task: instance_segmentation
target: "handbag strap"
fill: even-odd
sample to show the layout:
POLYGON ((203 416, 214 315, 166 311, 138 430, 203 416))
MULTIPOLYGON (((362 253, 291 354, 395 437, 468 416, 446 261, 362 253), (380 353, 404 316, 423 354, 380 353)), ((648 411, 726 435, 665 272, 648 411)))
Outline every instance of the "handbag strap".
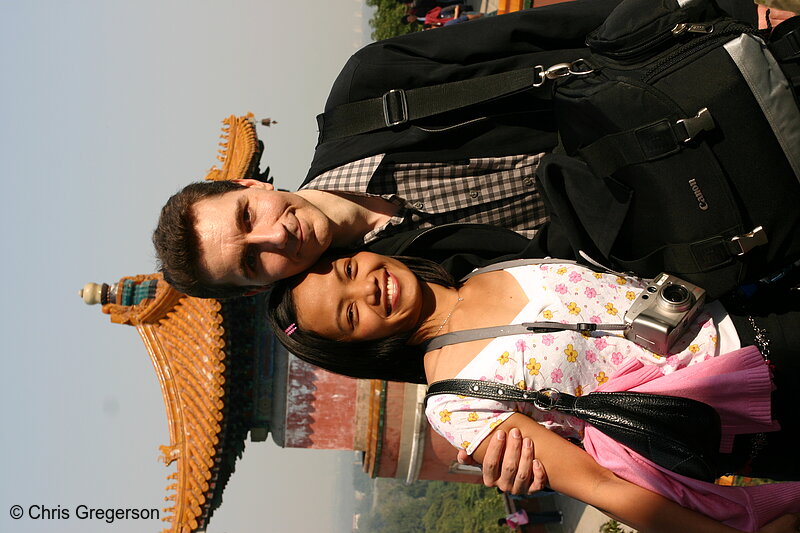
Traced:
POLYGON ((466 379, 445 379, 429 385, 425 399, 426 404, 430 396, 441 394, 452 394, 501 401, 524 402, 531 403, 541 410, 558 410, 569 414, 574 408, 576 397, 551 388, 539 390, 524 390, 508 384, 491 381, 486 381, 466 379))
MULTIPOLYGON (((401 125, 420 119, 510 95, 514 93, 543 86, 547 71, 540 64, 534 67, 413 89, 391 89, 379 97, 343 104, 325 112, 317 117, 320 128, 320 142, 328 141, 401 125)), ((542 91, 546 96, 550 92, 542 91)))

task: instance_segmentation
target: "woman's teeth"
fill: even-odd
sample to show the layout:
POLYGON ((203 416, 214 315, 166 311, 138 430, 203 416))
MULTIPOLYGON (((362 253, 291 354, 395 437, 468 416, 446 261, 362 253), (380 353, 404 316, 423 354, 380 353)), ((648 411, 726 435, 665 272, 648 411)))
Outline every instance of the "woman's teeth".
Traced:
POLYGON ((387 313, 391 313, 393 299, 395 292, 395 286, 393 280, 391 276, 387 276, 386 292, 387 296, 387 313))

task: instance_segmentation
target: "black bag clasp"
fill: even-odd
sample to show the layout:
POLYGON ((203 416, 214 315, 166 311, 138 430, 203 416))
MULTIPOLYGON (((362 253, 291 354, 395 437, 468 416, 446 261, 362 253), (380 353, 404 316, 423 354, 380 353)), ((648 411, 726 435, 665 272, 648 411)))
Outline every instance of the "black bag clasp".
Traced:
POLYGON ((701 131, 712 131, 715 127, 715 123, 708 109, 704 107, 698 111, 697 115, 694 117, 678 120, 676 125, 685 129, 685 137, 681 140, 685 143, 690 141, 696 137, 701 131))
POLYGON ((387 127, 391 127, 406 123, 409 119, 407 99, 404 89, 394 89, 385 93, 382 97, 382 104, 385 123, 387 127))
POLYGON ((731 238, 731 242, 739 249, 736 253, 737 256, 742 256, 754 248, 768 243, 767 235, 762 226, 758 226, 748 233, 731 238))

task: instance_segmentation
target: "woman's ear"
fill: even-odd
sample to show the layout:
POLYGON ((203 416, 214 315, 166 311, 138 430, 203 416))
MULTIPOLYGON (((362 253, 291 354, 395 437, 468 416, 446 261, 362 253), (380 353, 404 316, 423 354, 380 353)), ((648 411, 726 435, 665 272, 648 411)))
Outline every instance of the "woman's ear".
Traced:
POLYGON ((231 181, 240 185, 247 187, 261 188, 267 190, 274 190, 274 187, 272 183, 267 183, 260 181, 252 179, 236 179, 231 181))

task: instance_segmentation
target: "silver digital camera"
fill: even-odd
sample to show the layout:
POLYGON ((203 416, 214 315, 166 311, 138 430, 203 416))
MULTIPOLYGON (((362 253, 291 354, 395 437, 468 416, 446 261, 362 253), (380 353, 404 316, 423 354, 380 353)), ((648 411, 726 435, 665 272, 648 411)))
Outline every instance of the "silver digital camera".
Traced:
POLYGON ((683 334, 702 308, 706 294, 705 290, 669 274, 661 273, 641 292, 624 316, 626 326, 625 337, 655 353, 665 354, 683 334))

